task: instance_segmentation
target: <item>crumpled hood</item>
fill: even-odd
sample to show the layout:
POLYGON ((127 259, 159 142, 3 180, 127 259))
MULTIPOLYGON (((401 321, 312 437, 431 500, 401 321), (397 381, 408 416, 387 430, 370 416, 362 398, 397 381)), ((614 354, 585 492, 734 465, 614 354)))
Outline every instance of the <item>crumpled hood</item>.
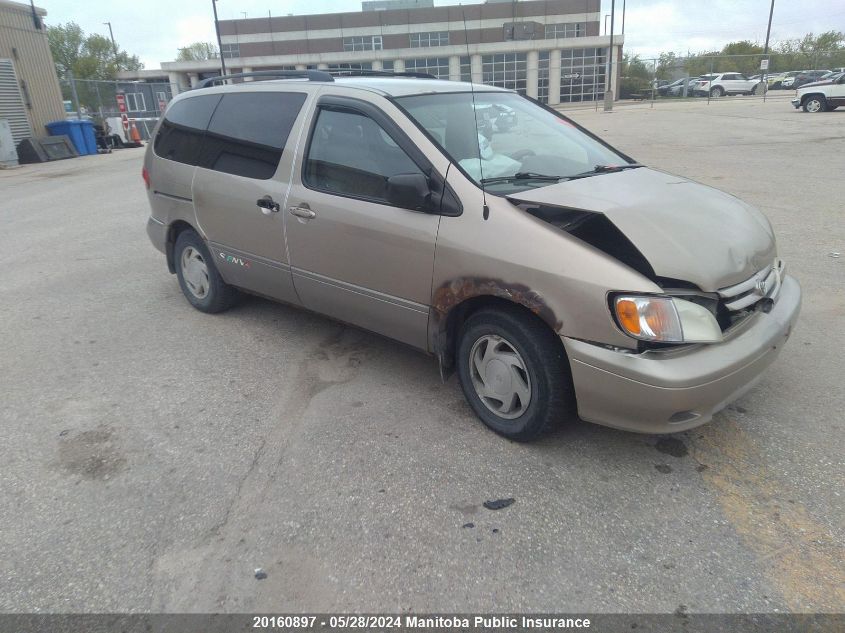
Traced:
POLYGON ((762 213, 731 195, 684 178, 642 167, 558 183, 508 196, 509 200, 602 213, 629 239, 651 265, 656 275, 690 282, 709 292, 744 281, 773 261, 776 254, 776 243, 770 224, 762 213))

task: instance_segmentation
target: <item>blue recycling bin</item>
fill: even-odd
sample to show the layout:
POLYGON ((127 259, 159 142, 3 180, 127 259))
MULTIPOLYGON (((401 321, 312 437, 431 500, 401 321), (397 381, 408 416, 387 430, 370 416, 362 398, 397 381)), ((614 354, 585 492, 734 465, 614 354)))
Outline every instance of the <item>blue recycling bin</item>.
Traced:
POLYGON ((97 154, 96 141, 93 129, 93 125, 90 121, 74 120, 64 120, 47 123, 46 126, 51 135, 67 135, 80 155, 97 154))

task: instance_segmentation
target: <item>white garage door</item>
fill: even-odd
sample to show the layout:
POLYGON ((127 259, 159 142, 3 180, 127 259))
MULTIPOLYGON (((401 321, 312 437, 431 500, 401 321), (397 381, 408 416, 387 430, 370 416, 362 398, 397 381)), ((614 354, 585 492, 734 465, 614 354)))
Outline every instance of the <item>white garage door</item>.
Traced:
POLYGON ((0 59, 0 119, 6 119, 9 123, 15 144, 19 143, 22 139, 33 136, 27 115, 25 106, 11 59, 0 59))

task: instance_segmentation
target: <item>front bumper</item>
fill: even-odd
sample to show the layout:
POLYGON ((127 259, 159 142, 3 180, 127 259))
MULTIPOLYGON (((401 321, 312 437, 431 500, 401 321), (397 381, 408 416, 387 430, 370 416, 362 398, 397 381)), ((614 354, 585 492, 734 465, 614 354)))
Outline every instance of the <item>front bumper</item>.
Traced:
POLYGON ((794 98, 790 101, 794 108, 795 107, 797 109, 800 107, 801 103, 800 99, 798 98, 794 98))
POLYGON ((595 344, 564 337, 563 341, 570 360, 580 418, 607 426, 645 433, 670 433, 686 430, 708 422, 714 414, 750 390, 777 356, 796 322, 801 306, 801 287, 793 277, 786 276, 776 303, 770 313, 757 312, 724 342, 713 345, 699 345, 675 349, 670 348, 639 353, 620 352, 595 344))

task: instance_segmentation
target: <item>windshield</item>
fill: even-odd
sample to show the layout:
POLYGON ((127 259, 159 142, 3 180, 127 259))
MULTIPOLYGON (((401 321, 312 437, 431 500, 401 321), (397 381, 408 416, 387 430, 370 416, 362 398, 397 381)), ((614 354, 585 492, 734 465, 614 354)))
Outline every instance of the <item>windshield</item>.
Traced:
POLYGON ((395 99, 418 125, 427 132, 476 184, 483 182, 490 192, 501 194, 553 184, 556 178, 562 179, 593 171, 598 166, 614 166, 630 164, 626 158, 581 131, 572 124, 517 94, 505 92, 476 92, 474 103, 472 92, 409 96, 395 99))

